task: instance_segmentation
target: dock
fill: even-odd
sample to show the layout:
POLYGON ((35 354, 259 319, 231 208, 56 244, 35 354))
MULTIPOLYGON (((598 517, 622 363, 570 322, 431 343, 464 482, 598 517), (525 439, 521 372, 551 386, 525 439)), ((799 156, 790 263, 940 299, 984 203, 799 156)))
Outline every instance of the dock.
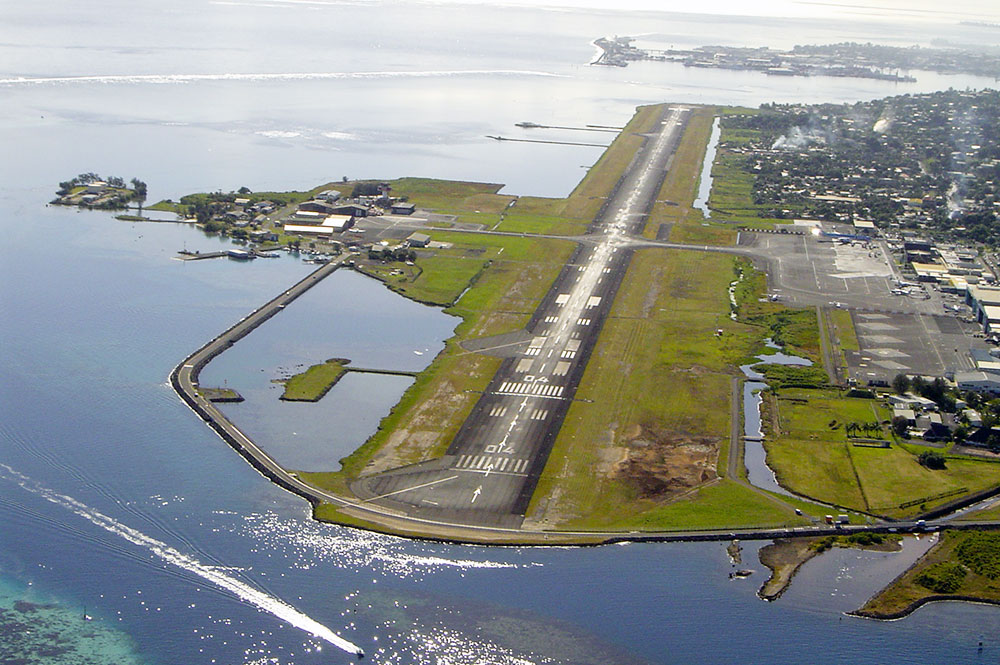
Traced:
POLYGON ((486 137, 498 141, 507 141, 531 143, 549 144, 556 145, 569 145, 589 147, 607 148, 609 144, 603 144, 580 142, 558 141, 534 139, 508 138, 508 137, 487 135, 486 137))
POLYGON ((193 252, 185 250, 178 251, 178 259, 185 261, 192 261, 208 259, 220 258, 228 256, 228 253, 224 251, 208 252, 203 253, 199 252, 193 252))
POLYGON ((528 129, 555 129, 575 131, 584 131, 612 133, 616 134, 620 132, 622 128, 618 128, 609 126, 595 125, 589 124, 583 127, 545 125, 532 122, 521 122, 514 125, 518 127, 528 129))

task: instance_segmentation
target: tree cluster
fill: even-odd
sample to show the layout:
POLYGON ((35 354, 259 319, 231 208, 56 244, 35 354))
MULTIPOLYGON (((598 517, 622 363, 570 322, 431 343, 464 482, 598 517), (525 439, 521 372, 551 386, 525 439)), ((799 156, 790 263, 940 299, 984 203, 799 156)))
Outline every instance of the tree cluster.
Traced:
POLYGON ((897 374, 892 381, 892 388, 898 394, 902 395, 911 392, 933 401, 944 411, 951 412, 955 410, 956 399, 945 380, 939 377, 929 381, 920 376, 909 377, 904 374, 897 374))
POLYGON ((918 462, 926 468, 934 470, 942 470, 946 468, 946 458, 942 453, 935 451, 924 451, 918 455, 918 462))

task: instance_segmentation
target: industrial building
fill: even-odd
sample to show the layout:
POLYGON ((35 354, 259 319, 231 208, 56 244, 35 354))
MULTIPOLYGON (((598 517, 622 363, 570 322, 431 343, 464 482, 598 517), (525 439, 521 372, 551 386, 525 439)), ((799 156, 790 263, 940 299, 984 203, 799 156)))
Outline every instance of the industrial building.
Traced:
POLYGON ((965 302, 971 308, 976 321, 980 323, 986 333, 996 332, 1000 331, 1000 287, 970 284, 967 288, 965 302))

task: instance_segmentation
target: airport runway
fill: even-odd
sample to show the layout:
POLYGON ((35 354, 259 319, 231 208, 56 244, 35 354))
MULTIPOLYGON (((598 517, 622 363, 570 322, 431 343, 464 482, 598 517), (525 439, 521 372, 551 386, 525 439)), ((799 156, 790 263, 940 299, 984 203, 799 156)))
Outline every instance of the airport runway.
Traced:
POLYGON ((630 261, 634 236, 639 234, 664 179, 687 119, 688 109, 679 106, 666 108, 656 131, 650 133, 588 231, 594 242, 580 243, 526 327, 531 339, 505 360, 454 439, 444 457, 355 480, 351 488, 362 500, 410 516, 458 523, 515 528, 519 526, 605 320, 630 261))

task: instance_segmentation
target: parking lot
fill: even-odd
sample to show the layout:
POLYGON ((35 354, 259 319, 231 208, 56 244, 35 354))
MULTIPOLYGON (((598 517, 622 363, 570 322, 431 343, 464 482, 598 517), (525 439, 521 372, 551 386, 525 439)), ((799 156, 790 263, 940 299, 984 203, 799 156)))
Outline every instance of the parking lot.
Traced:
POLYGON ((847 352, 849 376, 863 384, 873 381, 889 381, 898 373, 944 376, 975 367, 969 354, 970 348, 987 348, 985 341, 975 336, 981 329, 969 320, 970 313, 960 296, 941 293, 934 285, 901 282, 900 273, 882 241, 845 243, 829 240, 808 232, 804 235, 762 234, 741 234, 740 246, 750 248, 766 262, 769 274, 769 292, 778 300, 793 306, 817 306, 850 310, 861 350, 847 352))

